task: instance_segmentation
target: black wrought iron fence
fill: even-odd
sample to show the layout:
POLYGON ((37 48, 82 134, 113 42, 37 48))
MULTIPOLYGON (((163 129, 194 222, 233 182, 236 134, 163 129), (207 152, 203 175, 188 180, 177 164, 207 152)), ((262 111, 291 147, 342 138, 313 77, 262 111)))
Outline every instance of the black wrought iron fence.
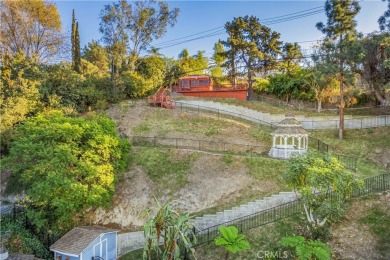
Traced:
MULTIPOLYGON (((193 246, 197 246, 212 241, 217 237, 220 236, 218 229, 219 226, 236 226, 240 232, 257 227, 259 227, 286 218, 290 217, 303 212, 304 208, 301 200, 298 199, 293 201, 265 210, 229 221, 201 230, 195 231, 196 241, 193 246)), ((390 190, 390 173, 387 173, 364 179, 364 186, 356 189, 352 193, 352 197, 357 197, 373 193, 390 190)), ((332 196, 331 192, 328 196, 332 196)))
POLYGON ((318 139, 309 136, 309 143, 308 141, 309 148, 312 148, 320 152, 328 152, 329 150, 329 145, 325 143, 318 139))
POLYGON ((257 227, 271 223, 285 218, 290 217, 303 211, 303 204, 298 200, 290 202, 271 208, 239 218, 206 228, 206 229, 195 231, 196 239, 197 240, 195 246, 203 244, 213 240, 219 236, 218 226, 236 226, 240 232, 257 227))
MULTIPOLYGON (((232 154, 241 155, 246 155, 262 157, 269 157, 270 146, 261 146, 245 144, 238 144, 215 141, 192 139, 165 137, 159 137, 131 136, 130 138, 134 146, 151 146, 170 147, 200 151, 232 154)), ((357 158, 349 156, 332 153, 339 161, 342 164, 348 169, 353 171, 357 171, 357 158)), ((330 146, 317 139, 310 137, 309 143, 309 147, 321 152, 328 152, 330 146)), ((272 148, 283 151, 287 149, 279 148, 272 148)), ((288 150, 288 154, 295 151, 288 150)), ((301 150, 297 150, 296 153, 301 153, 301 150)))
POLYGON ((193 150, 210 152, 227 153, 240 155, 263 156, 267 156, 270 149, 270 147, 266 146, 261 146, 242 144, 238 144, 215 141, 202 140, 192 139, 176 138, 164 137, 153 137, 135 136, 130 137, 133 145, 139 146, 158 146, 173 147, 183 149, 188 149, 193 150))
POLYGON ((332 155, 336 157, 341 164, 344 165, 345 168, 356 172, 357 170, 357 158, 355 157, 345 155, 341 154, 332 153, 332 155))

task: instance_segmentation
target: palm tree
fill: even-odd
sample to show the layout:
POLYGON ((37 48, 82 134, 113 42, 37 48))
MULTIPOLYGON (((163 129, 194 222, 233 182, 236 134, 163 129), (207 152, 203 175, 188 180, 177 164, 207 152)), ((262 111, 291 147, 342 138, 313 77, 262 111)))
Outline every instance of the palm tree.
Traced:
POLYGON ((157 259, 166 259, 168 260, 179 259, 180 255, 180 246, 181 244, 188 250, 194 253, 194 249, 192 247, 192 243, 191 239, 194 238, 196 243, 195 235, 193 231, 193 227, 188 223, 191 218, 188 213, 182 214, 175 212, 172 208, 174 201, 168 202, 162 206, 155 197, 157 208, 157 214, 153 217, 150 216, 150 209, 146 212, 148 219, 144 226, 144 233, 146 244, 145 242, 143 257, 145 259, 151 259, 153 253, 155 253, 157 259), (162 241, 162 249, 160 246, 162 241))
POLYGON ((238 229, 234 226, 230 226, 226 227, 221 225, 218 229, 221 235, 222 236, 215 239, 215 244, 217 245, 224 246, 227 251, 225 258, 227 260, 229 256, 230 252, 234 254, 238 252, 243 250, 250 249, 250 245, 249 244, 245 239, 244 235, 242 234, 238 234, 238 229))
POLYGON ((154 47, 152 45, 148 51, 148 56, 155 56, 160 57, 165 56, 159 52, 160 50, 160 48, 154 47))

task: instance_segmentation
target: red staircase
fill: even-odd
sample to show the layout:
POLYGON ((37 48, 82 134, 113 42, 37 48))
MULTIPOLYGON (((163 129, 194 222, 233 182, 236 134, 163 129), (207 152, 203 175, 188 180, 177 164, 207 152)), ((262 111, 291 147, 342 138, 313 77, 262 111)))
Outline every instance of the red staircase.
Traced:
POLYGON ((174 100, 171 98, 169 89, 165 87, 160 87, 155 94, 148 97, 148 103, 150 106, 159 107, 164 107, 169 109, 173 109, 175 108, 174 104, 174 100))

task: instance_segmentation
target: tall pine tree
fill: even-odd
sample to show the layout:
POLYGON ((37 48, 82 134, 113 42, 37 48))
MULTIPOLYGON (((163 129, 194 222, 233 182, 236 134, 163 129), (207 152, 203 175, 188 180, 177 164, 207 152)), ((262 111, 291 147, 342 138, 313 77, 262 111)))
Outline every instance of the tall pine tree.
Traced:
POLYGON ((76 22, 74 9, 73 8, 72 17, 72 24, 71 39, 72 59, 72 69, 79 73, 81 72, 81 57, 80 44, 80 40, 78 28, 78 22, 76 22))
POLYGON ((316 26, 322 33, 326 34, 327 42, 329 42, 338 49, 340 93, 340 99, 339 112, 340 116, 339 133, 339 138, 343 140, 344 132, 344 114, 345 102, 344 97, 345 67, 344 69, 345 60, 344 47, 348 42, 356 39, 356 27, 357 23, 354 19, 360 10, 360 6, 356 0, 327 0, 325 3, 325 8, 327 19, 328 17, 326 26, 321 22, 317 23, 316 26))

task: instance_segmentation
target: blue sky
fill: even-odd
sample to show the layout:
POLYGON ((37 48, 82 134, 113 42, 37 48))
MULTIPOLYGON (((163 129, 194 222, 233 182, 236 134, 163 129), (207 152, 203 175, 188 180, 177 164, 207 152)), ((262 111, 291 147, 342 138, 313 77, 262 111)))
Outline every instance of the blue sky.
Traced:
MULTIPOLYGON (((222 28, 226 22, 230 21, 235 17, 249 15, 253 15, 262 20, 277 17, 283 18, 287 15, 309 9, 323 7, 325 1, 277 1, 167 1, 170 7, 178 7, 180 11, 177 22, 174 28, 169 28, 166 35, 152 44, 157 47, 161 47, 160 52, 168 57, 176 57, 184 48, 188 49, 191 55, 195 54, 199 50, 205 51, 206 56, 211 55, 214 43, 227 37, 222 28), (168 47, 166 43, 184 37, 199 33, 200 34, 179 40, 181 41, 203 36, 207 34, 217 34, 211 37, 205 37, 201 39, 187 42, 179 45, 168 47), (207 29, 212 31, 204 33, 207 29)), ((113 1, 93 1, 54 1, 60 12, 64 31, 70 31, 72 9, 75 9, 77 19, 79 23, 81 46, 85 45, 93 39, 98 41, 101 37, 99 30, 99 15, 104 6, 113 1)), ((318 21, 326 22, 326 15, 322 12, 302 18, 279 23, 269 24, 263 22, 273 30, 279 32, 283 41, 294 42, 299 42, 304 49, 309 49, 315 42, 304 42, 321 39, 324 35, 314 27, 318 21)), ((386 3, 379 1, 366 1, 360 1, 361 10, 356 19, 358 23, 357 28, 360 32, 367 33, 378 30, 377 18, 386 10, 386 3)))

